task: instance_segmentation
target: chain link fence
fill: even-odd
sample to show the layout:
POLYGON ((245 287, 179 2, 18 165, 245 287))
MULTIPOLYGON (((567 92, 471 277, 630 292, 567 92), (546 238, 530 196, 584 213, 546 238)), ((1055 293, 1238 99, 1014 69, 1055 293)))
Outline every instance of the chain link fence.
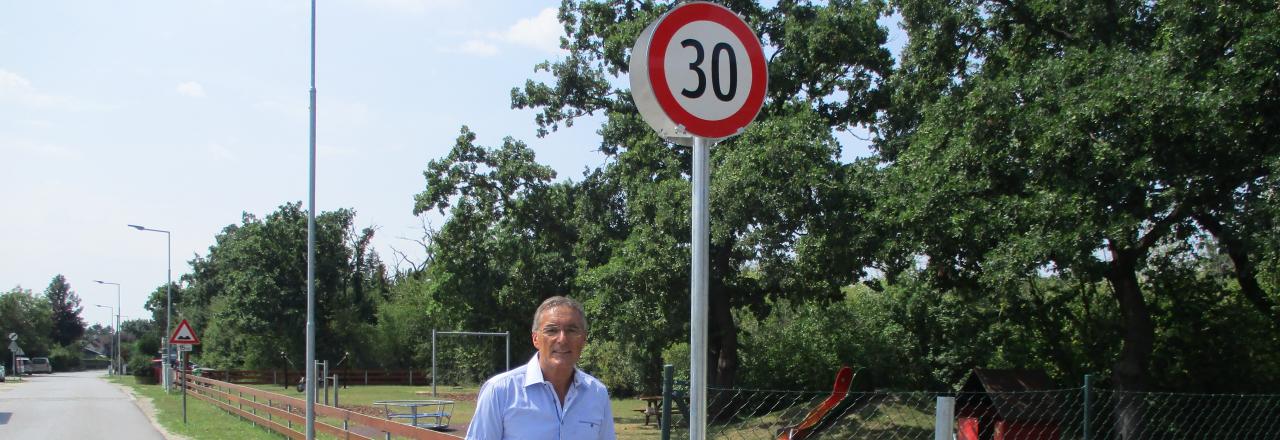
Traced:
MULTIPOLYGON (((818 392, 712 388, 708 390, 707 438, 728 439, 808 440, 813 439, 910 439, 933 440, 937 423, 949 424, 957 440, 1023 439, 1073 439, 1092 440, 1137 439, 1280 439, 1280 395, 1245 395, 1124 392, 1097 388, 1080 388, 1023 392, 975 392, 953 393, 908 392, 852 392, 840 398, 830 391, 818 392)), ((671 429, 662 438, 688 439, 687 393, 676 387, 671 394, 671 429)))

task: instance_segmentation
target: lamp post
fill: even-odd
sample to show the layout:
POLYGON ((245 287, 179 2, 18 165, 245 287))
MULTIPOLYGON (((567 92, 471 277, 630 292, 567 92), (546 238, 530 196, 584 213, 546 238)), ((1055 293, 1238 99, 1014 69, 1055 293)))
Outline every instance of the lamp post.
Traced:
POLYGON ((166 261, 167 265, 166 274, 166 323, 165 332, 162 338, 163 342, 165 362, 162 362, 164 387, 166 391, 169 391, 171 385, 170 370, 168 359, 170 351, 170 345, 167 339, 171 333, 170 324, 172 311, 171 304, 171 231, 148 228, 138 225, 129 224, 128 226, 141 231, 146 231, 164 233, 167 239, 167 254, 166 261))
POLYGON ((115 341, 112 356, 113 369, 112 374, 118 374, 119 369, 117 356, 116 355, 119 351, 119 338, 118 340, 119 331, 118 324, 119 320, 116 316, 114 306, 94 304, 95 307, 104 308, 108 308, 112 316, 116 318, 116 325, 114 329, 115 335, 115 341))
POLYGON ((122 311, 121 306, 121 286, 119 283, 109 282, 98 280, 94 280, 96 283, 106 285, 114 285, 117 289, 117 302, 116 306, 113 310, 116 318, 115 327, 116 333, 115 356, 115 371, 118 373, 121 369, 120 344, 121 344, 120 335, 120 318, 118 313, 122 311))

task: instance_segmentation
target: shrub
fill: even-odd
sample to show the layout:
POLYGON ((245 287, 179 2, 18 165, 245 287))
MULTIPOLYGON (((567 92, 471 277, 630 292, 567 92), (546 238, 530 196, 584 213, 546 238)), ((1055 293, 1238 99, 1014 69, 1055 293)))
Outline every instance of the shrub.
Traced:
POLYGON ((153 384, 157 382, 152 367, 151 360, 143 356, 133 356, 128 362, 127 366, 130 373, 137 379, 138 383, 145 384, 153 384))
POLYGON ((81 361, 78 347, 74 346, 57 346, 51 352, 49 358, 53 371, 72 371, 81 369, 81 361))
POLYGON ((852 292, 846 300, 832 303, 776 301, 771 303, 769 315, 759 319, 744 309, 735 310, 735 318, 740 330, 740 356, 739 387, 789 390, 829 390, 836 373, 843 364, 858 369, 858 381, 889 377, 910 362, 905 349, 908 345, 904 332, 882 311, 882 295, 852 292))
POLYGON ((644 363, 637 361, 642 357, 642 353, 624 344, 610 340, 595 340, 587 344, 581 357, 580 366, 605 384, 609 391, 610 395, 616 397, 633 395, 640 391, 643 374, 641 367, 644 363))

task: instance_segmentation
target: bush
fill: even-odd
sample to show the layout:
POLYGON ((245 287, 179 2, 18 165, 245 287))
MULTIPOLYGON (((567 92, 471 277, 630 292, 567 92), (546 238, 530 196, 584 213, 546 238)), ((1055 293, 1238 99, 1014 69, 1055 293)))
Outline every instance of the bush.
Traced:
POLYGON ((107 358, 90 358, 86 359, 81 359, 81 364, 84 369, 92 370, 97 369, 108 369, 111 364, 111 360, 107 358))
POLYGON ((152 368, 151 359, 144 356, 134 356, 128 361, 127 366, 130 373, 139 379, 139 383, 143 383, 142 378, 151 378, 154 382, 154 375, 152 368))
POLYGON ((644 363, 637 361, 644 355, 634 348, 618 342, 609 340, 595 340, 586 345, 580 361, 580 366, 605 384, 611 396, 628 396, 633 395, 641 391, 643 374, 642 367, 644 363))
POLYGON ((740 365, 738 385, 743 387, 788 390, 829 390, 833 379, 842 365, 854 366, 860 382, 900 374, 898 370, 911 363, 905 347, 909 346, 903 330, 882 313, 881 295, 872 293, 864 296, 854 292, 846 300, 830 303, 811 301, 794 303, 786 300, 771 302, 768 316, 759 319, 744 309, 735 310, 735 319, 740 327, 739 352, 740 365))
POLYGON ((81 361, 78 347, 72 346, 60 346, 54 348, 51 352, 49 358, 52 369, 60 372, 81 370, 81 361))

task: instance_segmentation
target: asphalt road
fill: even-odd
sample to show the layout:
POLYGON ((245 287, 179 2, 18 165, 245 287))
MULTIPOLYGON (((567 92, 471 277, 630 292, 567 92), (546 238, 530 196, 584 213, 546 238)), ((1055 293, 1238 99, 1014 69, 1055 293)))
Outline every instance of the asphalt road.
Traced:
POLYGON ((0 439, 88 439, 101 438, 149 440, 164 440, 163 436, 156 430, 130 397, 117 386, 102 379, 104 372, 100 370, 83 372, 25 376, 22 383, 0 383, 0 439))

